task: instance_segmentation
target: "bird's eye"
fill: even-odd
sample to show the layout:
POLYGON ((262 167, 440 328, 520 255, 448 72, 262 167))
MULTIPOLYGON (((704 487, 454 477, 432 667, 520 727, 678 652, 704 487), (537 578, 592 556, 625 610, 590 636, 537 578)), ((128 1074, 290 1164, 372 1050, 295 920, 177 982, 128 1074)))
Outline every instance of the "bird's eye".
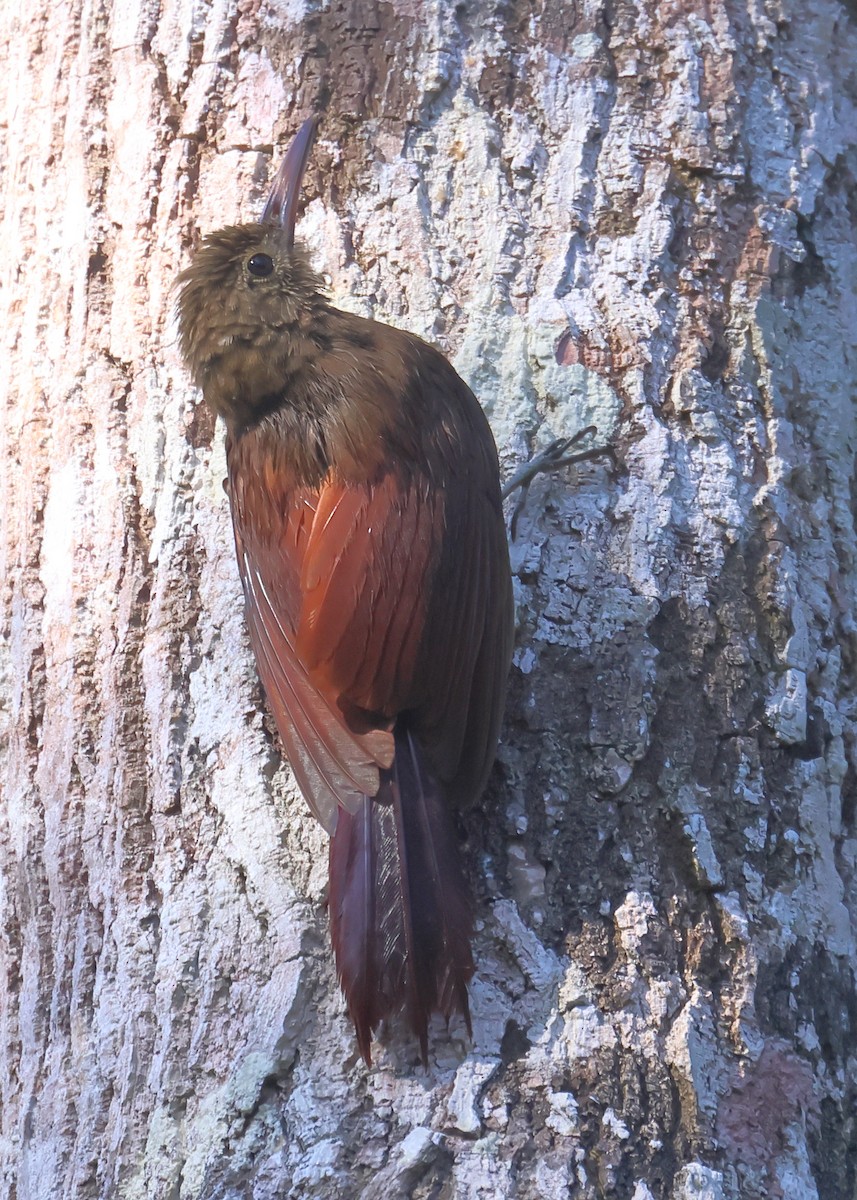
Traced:
POLYGON ((247 262, 247 268, 250 274, 258 278, 268 277, 274 271, 274 263, 272 259, 269 255, 263 253, 254 254, 247 262))

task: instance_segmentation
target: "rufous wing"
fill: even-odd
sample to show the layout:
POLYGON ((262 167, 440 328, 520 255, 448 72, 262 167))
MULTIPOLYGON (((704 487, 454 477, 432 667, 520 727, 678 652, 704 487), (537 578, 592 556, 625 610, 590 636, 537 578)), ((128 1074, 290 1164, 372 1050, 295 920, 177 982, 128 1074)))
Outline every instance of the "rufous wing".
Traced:
POLYGON ((322 487, 302 562, 300 614, 296 645, 299 658, 321 689, 334 696, 351 729, 357 731, 407 712, 411 728, 420 737, 436 775, 462 800, 479 793, 493 759, 504 699, 512 632, 512 602, 505 531, 497 499, 479 476, 477 457, 467 477, 451 478, 445 488, 430 487, 426 476, 411 471, 406 482, 391 470, 372 485, 357 487, 333 480, 322 487))
POLYGON ((353 720, 391 718, 418 705, 424 686, 416 671, 431 599, 433 579, 441 554, 444 531, 444 496, 431 491, 421 476, 412 477, 406 485, 392 469, 367 486, 328 481, 321 490, 315 519, 310 529, 301 570, 302 604, 298 629, 297 651, 315 680, 336 695, 353 720))
POLYGON ((393 754, 393 735, 380 724, 357 732, 350 729, 331 691, 317 685, 296 649, 300 605, 300 572, 308 535, 316 514, 318 491, 292 485, 288 476, 277 477, 269 470, 247 470, 247 456, 231 452, 229 486, 238 563, 244 589, 248 627, 262 684, 296 779, 312 811, 330 833, 334 829, 339 805, 355 812, 365 795, 375 795, 379 786, 379 770, 390 766, 393 754))
POLYGON ((431 768, 456 799, 478 794, 492 761, 503 703, 511 633, 511 590, 493 447, 485 420, 473 398, 475 451, 465 464, 455 454, 457 430, 426 455, 427 469, 392 465, 379 469, 369 481, 351 482, 329 473, 316 488, 297 486, 273 455, 242 453, 242 438, 230 447, 230 491, 238 559, 247 603, 248 623, 262 681, 299 784, 316 816, 331 831, 335 824, 337 803, 356 813, 361 797, 378 793, 380 770, 392 766, 394 724, 402 713, 422 743, 431 768))

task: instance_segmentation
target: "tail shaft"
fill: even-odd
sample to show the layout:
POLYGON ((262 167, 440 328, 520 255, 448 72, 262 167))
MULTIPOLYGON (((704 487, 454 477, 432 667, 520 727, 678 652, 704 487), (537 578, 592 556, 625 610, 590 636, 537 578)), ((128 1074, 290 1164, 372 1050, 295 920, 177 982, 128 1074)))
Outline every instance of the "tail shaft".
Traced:
POLYGON ((389 771, 383 771, 378 795, 365 798, 355 814, 340 810, 330 846, 330 913, 332 938, 339 976, 364 1060, 371 1063, 371 1036, 382 1019, 404 1006, 426 1062, 429 1017, 436 1010, 448 1018, 459 1011, 470 1029, 467 984, 474 971, 470 945, 472 916, 450 813, 441 787, 428 771, 418 744, 407 731, 395 731, 395 759, 389 771))

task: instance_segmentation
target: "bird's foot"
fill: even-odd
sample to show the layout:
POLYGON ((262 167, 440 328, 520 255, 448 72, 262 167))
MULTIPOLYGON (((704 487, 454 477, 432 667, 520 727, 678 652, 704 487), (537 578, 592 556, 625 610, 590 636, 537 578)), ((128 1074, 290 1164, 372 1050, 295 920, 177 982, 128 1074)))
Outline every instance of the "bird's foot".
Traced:
POLYGON ((510 525, 511 539, 515 539, 518 519, 525 506, 530 485, 537 475, 553 472, 567 466, 605 456, 613 456, 613 449, 608 446, 600 446, 581 451, 569 452, 582 441, 597 432, 596 426, 590 425, 570 437, 556 439, 515 473, 502 488, 502 498, 506 500, 516 489, 521 488, 521 495, 513 512, 510 525))

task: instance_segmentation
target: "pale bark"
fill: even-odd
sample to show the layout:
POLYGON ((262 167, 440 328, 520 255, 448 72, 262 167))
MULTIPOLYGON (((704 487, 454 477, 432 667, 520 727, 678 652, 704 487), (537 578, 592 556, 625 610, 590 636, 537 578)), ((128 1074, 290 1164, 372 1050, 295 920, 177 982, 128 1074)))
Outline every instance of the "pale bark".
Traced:
POLYGON ((855 1195, 857 1006, 854 991, 857 541, 852 508, 857 370, 857 19, 853 5, 830 0, 488 3, 231 0, 104 5, 58 1, 38 9, 3 6, 3 391, 0 892, 0 1196, 198 1200, 297 1197, 838 1197, 855 1195), (301 229, 339 302, 439 341, 486 405, 507 472, 544 442, 594 422, 616 457, 534 485, 514 544, 519 645, 498 767, 482 805, 462 818, 479 913, 472 1041, 436 1026, 427 1073, 401 1030, 384 1033, 372 1071, 359 1061, 332 967, 324 905, 326 847, 277 751, 249 655, 227 509, 222 441, 183 374, 175 347, 171 286, 200 232, 258 214, 271 161, 318 103, 326 110, 301 229))

